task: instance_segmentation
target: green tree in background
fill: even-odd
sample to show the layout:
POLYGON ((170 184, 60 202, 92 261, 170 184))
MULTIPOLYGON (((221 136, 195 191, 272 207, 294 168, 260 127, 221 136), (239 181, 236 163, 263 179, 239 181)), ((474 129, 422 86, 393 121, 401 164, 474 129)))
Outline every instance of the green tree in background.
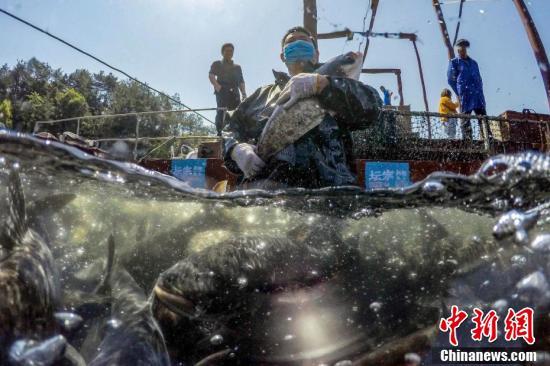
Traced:
POLYGON ((8 99, 4 99, 0 104, 0 123, 3 123, 6 127, 11 128, 12 128, 12 108, 11 101, 8 99))
POLYGON ((88 110, 88 104, 84 96, 73 88, 70 88, 66 90, 57 93, 55 97, 56 109, 56 116, 58 119, 76 117, 83 116, 87 114, 88 110))
POLYGON ((20 120, 23 125, 23 130, 28 131, 33 131, 35 122, 41 120, 48 120, 52 118, 54 111, 54 107, 48 98, 41 95, 36 92, 32 92, 27 97, 25 101, 21 104, 19 112, 20 114, 20 120))
MULTIPOLYGON (((0 101, 7 100, 11 106, 13 128, 26 132, 32 132, 36 121, 95 115, 117 114, 135 112, 171 110, 178 109, 179 105, 164 97, 152 92, 144 86, 132 81, 120 80, 110 73, 101 72, 93 74, 83 68, 68 74, 59 69, 55 69, 35 58, 25 61, 20 61, 12 67, 4 64, 0 69, 0 101)), ((82 118, 80 132, 85 137, 91 138, 114 137, 134 137, 136 129, 136 124, 139 118, 139 136, 159 136, 193 134, 215 134, 214 128, 192 112, 183 114, 157 114, 137 117, 133 116, 119 118, 88 120, 82 118)), ((54 125, 42 125, 41 129, 56 133, 66 130, 75 131, 76 127, 75 121, 54 125)), ((179 100, 179 95, 173 97, 179 100)))

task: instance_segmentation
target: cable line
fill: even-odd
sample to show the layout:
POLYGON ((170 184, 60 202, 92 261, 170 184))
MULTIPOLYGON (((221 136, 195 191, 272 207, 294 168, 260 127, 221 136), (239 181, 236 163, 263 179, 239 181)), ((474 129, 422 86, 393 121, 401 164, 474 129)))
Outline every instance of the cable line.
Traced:
MULTIPOLYGON (((23 23, 28 26, 56 40, 93 59, 111 69, 117 72, 122 74, 131 80, 136 82, 145 87, 167 98, 173 102, 178 104, 190 110, 193 109, 188 106, 182 102, 164 93, 157 89, 152 87, 145 83, 130 75, 124 71, 112 65, 72 44, 60 38, 37 26, 1 8, 0 7, 0 12, 3 13, 16 20, 23 23)), ((215 125, 215 123, 203 115, 197 112, 193 112, 205 120, 215 125)))

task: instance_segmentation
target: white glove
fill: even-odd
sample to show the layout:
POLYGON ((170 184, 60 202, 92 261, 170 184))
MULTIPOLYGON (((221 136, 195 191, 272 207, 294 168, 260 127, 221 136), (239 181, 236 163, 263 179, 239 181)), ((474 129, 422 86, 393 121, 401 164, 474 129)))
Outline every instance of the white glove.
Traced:
POLYGON ((298 100, 314 96, 320 92, 320 75, 307 73, 302 73, 297 75, 296 75, 290 79, 282 91, 277 102, 280 106, 282 103, 284 108, 287 109, 294 105, 298 100))
POLYGON ((256 150, 256 146, 250 144, 244 143, 239 144, 235 145, 231 152, 231 158, 236 162, 238 166, 243 172, 246 178, 249 178, 259 173, 265 165, 264 161, 257 155, 256 150))

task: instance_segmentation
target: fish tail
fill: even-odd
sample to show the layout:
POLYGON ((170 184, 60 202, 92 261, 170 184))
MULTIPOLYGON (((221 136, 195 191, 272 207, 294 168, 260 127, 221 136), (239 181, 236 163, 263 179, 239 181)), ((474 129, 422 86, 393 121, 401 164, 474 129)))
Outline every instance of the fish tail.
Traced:
POLYGON ((5 224, 0 233, 0 246, 9 251, 16 247, 22 240, 23 236, 27 229, 27 222, 26 215, 25 200, 20 177, 18 171, 13 170, 9 173, 8 180, 8 194, 7 198, 8 216, 5 224))

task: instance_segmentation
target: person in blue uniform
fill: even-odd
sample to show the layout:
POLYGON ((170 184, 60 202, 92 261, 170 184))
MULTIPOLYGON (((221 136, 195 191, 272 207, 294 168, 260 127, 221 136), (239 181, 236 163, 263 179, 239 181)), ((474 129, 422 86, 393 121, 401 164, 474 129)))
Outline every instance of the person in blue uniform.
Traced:
POLYGON ((383 86, 380 86, 380 90, 382 91, 383 97, 383 102, 385 106, 391 106, 391 98, 393 94, 393 92, 391 92, 383 86))
MULTIPOLYGON (((448 83, 454 92, 458 95, 460 104, 461 113, 466 114, 486 115, 486 104, 483 91, 483 84, 478 64, 468 55, 469 41, 463 39, 459 39, 456 44, 457 56, 449 62, 448 73, 448 83)), ((469 118, 461 121, 461 130, 464 139, 472 140, 473 136, 469 118)), ((480 127, 481 136, 484 137, 483 133, 482 120, 478 120, 480 127)))

